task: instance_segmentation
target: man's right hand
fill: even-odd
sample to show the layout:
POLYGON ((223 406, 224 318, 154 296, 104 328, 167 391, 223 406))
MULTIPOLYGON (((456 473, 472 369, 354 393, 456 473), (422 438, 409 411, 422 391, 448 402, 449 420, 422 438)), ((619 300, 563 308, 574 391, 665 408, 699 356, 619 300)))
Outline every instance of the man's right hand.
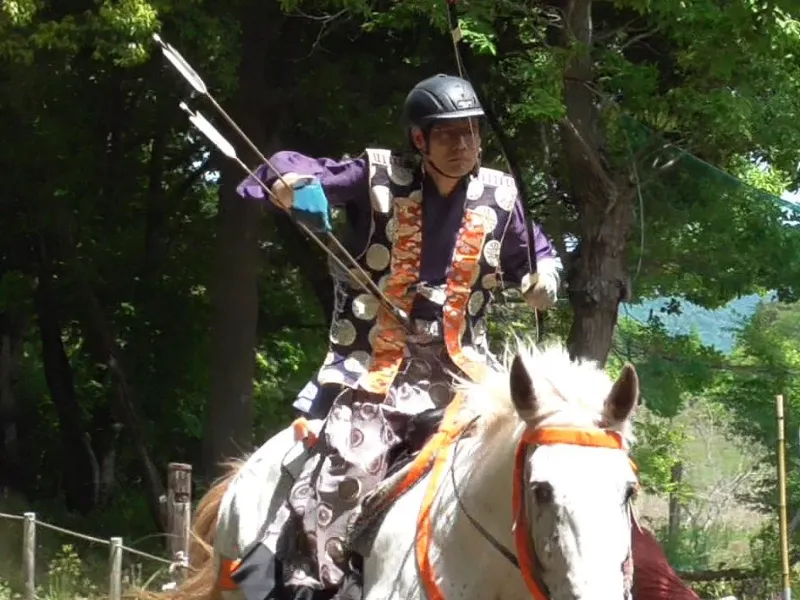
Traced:
POLYGON ((270 199, 278 206, 288 210, 292 207, 294 198, 294 191, 292 187, 294 183, 307 177, 299 174, 290 172, 282 175, 282 178, 277 179, 271 187, 271 190, 275 196, 270 199))

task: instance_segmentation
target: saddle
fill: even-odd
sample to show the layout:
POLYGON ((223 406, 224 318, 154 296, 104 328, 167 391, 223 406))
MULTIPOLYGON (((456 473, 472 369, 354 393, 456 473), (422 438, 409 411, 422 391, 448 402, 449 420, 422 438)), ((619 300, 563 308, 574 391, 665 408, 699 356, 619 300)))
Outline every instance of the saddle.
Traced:
POLYGON ((361 557, 369 556, 373 540, 385 516, 396 500, 418 482, 417 477, 425 476, 426 472, 416 474, 409 479, 414 468, 412 464, 434 435, 438 432, 446 413, 446 408, 425 410, 411 419, 403 441, 392 452, 389 457, 389 465, 386 476, 374 490, 362 500, 359 513, 349 526, 347 534, 348 546, 361 557))
MULTIPOLYGON (((407 468, 438 430, 445 416, 445 409, 430 409, 410 418, 403 441, 391 451, 387 475, 378 487, 362 501, 360 513, 349 528, 347 545, 356 553, 350 560, 350 570, 338 590, 314 590, 306 588, 287 590, 282 583, 282 561, 258 541, 244 550, 242 560, 232 577, 247 600, 362 600, 363 558, 368 555, 372 538, 388 509, 399 495, 396 487, 406 474, 407 468)), ((318 433, 309 428, 305 422, 295 422, 296 435, 305 442, 297 446, 284 460, 283 469, 291 477, 298 473, 308 456, 308 451, 318 451, 316 443, 318 433)))
POLYGON ((412 461, 415 455, 419 452, 438 429, 443 419, 446 408, 436 408, 424 411, 411 418, 408 427, 404 440, 397 447, 393 449, 389 457, 389 466, 386 477, 388 478, 395 474, 412 461))

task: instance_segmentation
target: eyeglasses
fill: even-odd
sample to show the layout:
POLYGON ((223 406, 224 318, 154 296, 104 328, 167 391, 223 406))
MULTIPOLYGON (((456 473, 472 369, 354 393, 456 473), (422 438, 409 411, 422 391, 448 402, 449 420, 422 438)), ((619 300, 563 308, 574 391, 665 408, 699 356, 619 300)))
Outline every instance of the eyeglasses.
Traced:
POLYGON ((480 135, 480 131, 477 125, 463 124, 457 125, 437 125, 432 128, 430 134, 431 140, 441 144, 453 146, 463 143, 468 146, 474 146, 479 143, 480 135))

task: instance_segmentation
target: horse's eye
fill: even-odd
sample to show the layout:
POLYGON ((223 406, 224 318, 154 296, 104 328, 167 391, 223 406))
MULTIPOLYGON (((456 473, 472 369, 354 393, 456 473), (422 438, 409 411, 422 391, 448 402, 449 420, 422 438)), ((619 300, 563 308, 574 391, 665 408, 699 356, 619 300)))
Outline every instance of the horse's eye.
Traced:
POLYGON ((638 490, 638 486, 634 483, 630 483, 626 485, 624 500, 626 504, 634 499, 635 499, 638 490))
POLYGON ((533 485, 533 492, 535 500, 538 504, 548 504, 553 502, 553 488, 551 484, 546 482, 538 482, 533 485))

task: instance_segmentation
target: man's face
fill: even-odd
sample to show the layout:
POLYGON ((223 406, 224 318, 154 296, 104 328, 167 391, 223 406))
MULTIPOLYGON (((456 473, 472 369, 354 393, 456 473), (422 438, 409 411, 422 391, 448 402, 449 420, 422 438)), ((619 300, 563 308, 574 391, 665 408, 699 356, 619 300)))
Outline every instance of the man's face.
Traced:
POLYGON ((421 129, 415 128, 412 133, 415 146, 441 171, 449 176, 459 178, 464 176, 471 172, 477 162, 480 149, 480 131, 477 119, 464 119, 447 120, 436 123, 431 129, 426 149, 426 141, 421 129))

